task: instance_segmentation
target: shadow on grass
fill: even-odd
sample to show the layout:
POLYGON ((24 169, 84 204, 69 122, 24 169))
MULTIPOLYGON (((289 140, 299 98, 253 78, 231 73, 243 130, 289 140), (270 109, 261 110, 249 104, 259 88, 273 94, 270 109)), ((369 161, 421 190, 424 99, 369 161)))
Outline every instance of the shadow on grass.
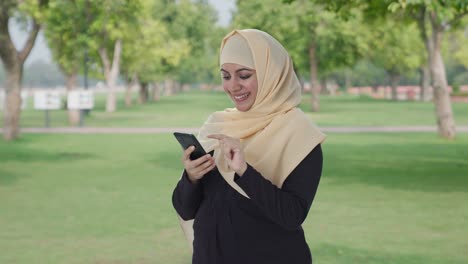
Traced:
POLYGON ((29 141, 21 138, 18 142, 4 144, 0 148, 0 185, 6 185, 13 184, 18 179, 23 176, 14 172, 16 166, 27 166, 28 163, 37 162, 45 163, 64 162, 74 162, 86 159, 92 159, 96 158, 96 155, 89 153, 66 151, 54 152, 27 147, 22 144, 29 141))
POLYGON ((0 149, 0 165, 4 162, 12 161, 23 162, 34 162, 39 161, 44 162, 51 161, 75 161, 83 159, 92 159, 96 157, 96 155, 88 153, 74 152, 49 152, 35 149, 25 148, 20 147, 13 150, 7 149, 9 148, 0 149))
POLYGON ((13 184, 16 180, 20 178, 21 176, 13 172, 1 169, 0 170, 0 186, 4 186, 13 184))
POLYGON ((404 254, 392 254, 387 252, 371 251, 355 249, 352 248, 328 244, 320 244, 312 253, 313 255, 314 263, 334 263, 353 264, 355 263, 364 264, 368 263, 390 264, 402 263, 407 264, 421 264, 419 263, 432 264, 448 263, 457 264, 462 264, 462 261, 458 261, 443 259, 437 259, 431 256, 404 254))
POLYGON ((338 145, 328 144, 324 152, 324 177, 331 179, 337 184, 361 183, 395 189, 435 192, 453 192, 457 191, 468 192, 468 146, 456 145, 405 143, 404 145, 394 144, 375 144, 363 145, 343 144, 338 145))

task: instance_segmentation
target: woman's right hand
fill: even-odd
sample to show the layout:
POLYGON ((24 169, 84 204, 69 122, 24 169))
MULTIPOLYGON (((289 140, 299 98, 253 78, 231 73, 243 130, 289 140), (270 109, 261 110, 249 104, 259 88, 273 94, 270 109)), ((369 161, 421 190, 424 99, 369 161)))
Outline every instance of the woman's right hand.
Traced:
POLYGON ((195 146, 191 146, 185 150, 183 154, 182 160, 184 165, 185 170, 190 181, 195 184, 202 178, 203 178, 205 174, 214 169, 216 165, 215 160, 209 153, 195 160, 190 160, 190 154, 195 150, 195 146))

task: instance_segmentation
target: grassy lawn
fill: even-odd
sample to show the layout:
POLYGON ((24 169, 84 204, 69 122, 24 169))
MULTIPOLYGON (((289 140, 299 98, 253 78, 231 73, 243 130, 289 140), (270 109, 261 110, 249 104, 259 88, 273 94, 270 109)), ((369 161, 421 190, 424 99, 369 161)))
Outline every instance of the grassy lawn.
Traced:
MULTIPOLYGON (((434 110, 434 106, 432 102, 422 102, 378 100, 367 97, 360 97, 347 95, 333 97, 329 96, 321 96, 321 107, 320 112, 316 113, 310 112, 310 97, 305 95, 301 108, 306 112, 321 126, 388 126, 411 125, 427 125, 436 126, 434 110)), ((457 125, 468 125, 468 103, 452 103, 455 121, 457 125)))
MULTIPOLYGON (((85 120, 85 126, 102 127, 171 127, 175 126, 182 127, 198 127, 211 112, 233 106, 230 100, 221 92, 208 92, 193 91, 173 96, 163 96, 159 102, 142 105, 136 105, 130 108, 125 108, 123 94, 119 94, 118 111, 114 113, 108 113, 104 112, 105 98, 103 94, 96 94, 96 107, 85 120)), ((310 96, 305 94, 301 108, 306 112, 321 126, 368 126, 413 125, 435 125, 434 106, 429 102, 397 102, 369 99, 371 98, 345 95, 332 97, 328 96, 321 96, 321 110, 318 114, 310 112, 310 96)), ((29 107, 21 113, 21 127, 43 127, 45 115, 43 111, 33 110, 31 101, 29 107)), ((453 109, 457 125, 468 125, 468 103, 453 103, 453 109)), ((65 110, 50 111, 51 127, 60 127, 67 126, 67 115, 65 110)), ((0 119, 0 126, 4 122, 0 119)))
MULTIPOLYGON (((171 202, 171 193, 179 177, 181 168, 179 147, 170 134, 144 135, 25 135, 18 142, 10 143, 0 142, 0 263, 167 263, 190 264, 190 253, 179 228, 171 202)), ((468 263, 468 226, 465 221, 468 217, 468 134, 460 134, 455 141, 445 141, 430 133, 410 133, 406 134, 330 134, 324 146, 325 164, 323 177, 315 202, 304 226, 314 257, 314 263, 326 264, 373 263, 430 264, 443 263, 460 264, 468 263)), ((205 98, 194 93, 190 98, 205 98)), ((125 112, 138 114, 137 109, 125 112)), ((157 109, 157 104, 146 107, 157 109)))

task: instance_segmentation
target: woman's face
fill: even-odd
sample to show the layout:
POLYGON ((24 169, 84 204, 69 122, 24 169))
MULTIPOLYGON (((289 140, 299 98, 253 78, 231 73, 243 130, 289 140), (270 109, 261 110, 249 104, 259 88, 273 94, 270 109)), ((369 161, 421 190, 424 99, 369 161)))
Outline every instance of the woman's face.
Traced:
POLYGON ((228 94, 238 110, 243 112, 247 111, 251 108, 255 101, 257 95, 258 85, 257 78, 255 70, 238 64, 232 63, 226 63, 221 66, 222 79, 224 91, 228 94))

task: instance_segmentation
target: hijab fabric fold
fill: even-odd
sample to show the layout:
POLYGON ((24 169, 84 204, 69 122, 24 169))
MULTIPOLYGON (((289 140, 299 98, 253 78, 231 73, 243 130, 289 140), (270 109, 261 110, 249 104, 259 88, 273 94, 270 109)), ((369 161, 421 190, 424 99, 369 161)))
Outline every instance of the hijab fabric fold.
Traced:
MULTIPOLYGON (((239 111, 235 108, 228 108, 223 111, 213 112, 201 128, 197 137, 207 152, 214 150, 214 156, 218 170, 226 182, 235 190, 245 197, 249 198, 239 185, 234 182, 234 172, 228 166, 218 148, 217 140, 206 138, 211 134, 223 134, 240 139, 244 152, 246 162, 258 171, 265 178, 280 189, 287 177, 294 169, 316 146, 324 141, 326 137, 306 115, 297 107, 301 100, 301 86, 294 71, 292 61, 284 47, 275 39, 265 32, 254 29, 246 29, 244 30, 235 30, 225 36, 221 44, 220 67, 225 63, 236 63, 240 60, 234 55, 238 52, 242 58, 247 52, 252 58, 242 59, 240 61, 253 61, 258 81, 258 87, 257 96, 253 105, 248 111, 244 112, 239 111), (241 43, 246 43, 249 50, 244 51, 238 46, 246 46, 241 43), (240 42, 239 37, 243 38, 240 42), (231 39, 235 40, 230 43, 231 39)), ((180 221, 189 244, 193 242, 193 221, 180 221)))

